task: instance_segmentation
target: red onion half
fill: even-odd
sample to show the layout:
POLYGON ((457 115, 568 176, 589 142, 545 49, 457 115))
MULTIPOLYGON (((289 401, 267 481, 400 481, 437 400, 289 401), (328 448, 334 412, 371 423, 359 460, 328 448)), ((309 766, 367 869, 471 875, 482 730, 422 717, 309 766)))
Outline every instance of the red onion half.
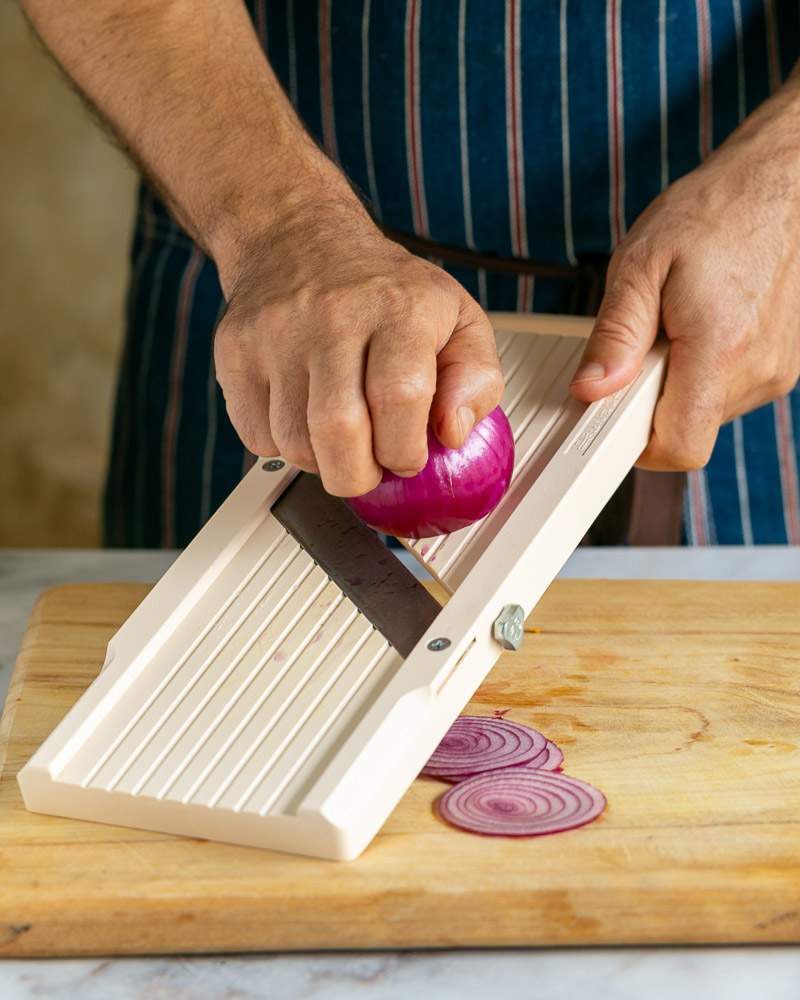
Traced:
POLYGON ((602 793, 591 785, 566 775, 522 767, 514 767, 475 775, 455 785, 442 796, 438 803, 439 814, 446 822, 470 832, 499 836, 533 836, 565 831, 581 826, 597 818, 605 810, 606 800, 602 793))
POLYGON ((453 724, 432 755, 423 769, 422 774, 452 781, 459 781, 464 778, 484 772, 527 764, 547 753, 545 737, 537 731, 509 720, 486 717, 460 716, 453 724))
POLYGON ((429 459, 423 470, 414 477, 400 477, 386 470, 379 485, 367 494, 349 499, 350 506, 366 524, 386 534, 415 539, 450 533, 480 520, 494 509, 505 494, 513 471, 514 459, 513 433, 503 409, 497 407, 474 427, 461 449, 446 449, 429 428, 428 435, 429 459))

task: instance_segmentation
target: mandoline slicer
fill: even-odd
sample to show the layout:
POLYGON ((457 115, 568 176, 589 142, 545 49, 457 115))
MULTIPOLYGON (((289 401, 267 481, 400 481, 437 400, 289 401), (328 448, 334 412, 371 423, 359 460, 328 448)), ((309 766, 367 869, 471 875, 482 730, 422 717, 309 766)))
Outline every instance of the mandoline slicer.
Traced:
MULTIPOLYGON (((521 639, 521 624, 646 445, 663 374, 666 347, 657 344, 631 386, 588 407, 571 399, 567 390, 592 320, 494 314, 506 385, 503 404, 516 438, 516 464, 511 487, 498 508, 482 522, 450 535, 407 546, 451 596, 443 607, 436 605, 389 549, 369 550, 361 523, 341 525, 327 510, 311 514, 312 527, 292 522, 305 484, 318 481, 279 461, 261 458, 109 643, 103 671, 18 775, 25 805, 34 811, 337 859, 353 859, 367 846, 504 649, 521 639)), ((308 502, 340 504, 319 490, 308 502)))

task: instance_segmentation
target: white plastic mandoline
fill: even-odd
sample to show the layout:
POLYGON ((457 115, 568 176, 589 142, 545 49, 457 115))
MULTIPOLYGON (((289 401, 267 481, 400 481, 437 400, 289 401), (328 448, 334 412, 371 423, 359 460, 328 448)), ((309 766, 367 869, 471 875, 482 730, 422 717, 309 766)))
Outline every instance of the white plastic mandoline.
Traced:
POLYGON ((503 650, 493 636, 493 623, 505 605, 519 605, 528 614, 644 448, 663 374, 666 348, 658 344, 631 387, 588 407, 571 399, 567 390, 592 320, 494 314, 506 384, 503 405, 515 434, 516 464, 512 486, 499 507, 480 524, 445 537, 413 543, 410 549, 452 595, 405 662, 269 512, 296 469, 267 472, 260 460, 108 644, 104 670, 18 775, 29 810, 338 859, 354 859, 369 843, 503 650), (428 649, 431 639, 450 639, 445 649, 428 649))

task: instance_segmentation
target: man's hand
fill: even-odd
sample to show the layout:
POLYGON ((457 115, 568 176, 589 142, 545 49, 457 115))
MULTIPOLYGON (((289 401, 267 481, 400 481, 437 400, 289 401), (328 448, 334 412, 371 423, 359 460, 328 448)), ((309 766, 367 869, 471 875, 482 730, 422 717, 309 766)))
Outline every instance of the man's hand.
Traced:
POLYGON ((247 242, 237 250, 237 261, 220 269, 229 305, 215 337, 215 362, 230 418, 246 446, 258 455, 279 454, 307 471, 319 472, 328 492, 345 496, 359 495, 378 485, 383 467, 402 475, 415 475, 427 461, 427 422, 445 445, 459 448, 474 424, 496 406, 503 391, 492 327, 482 309, 452 277, 384 237, 348 190, 333 202, 323 192, 292 212, 291 218, 273 225, 266 237, 247 242))
POLYGON ((652 438, 638 465, 645 468, 689 470, 704 466, 710 457, 721 424, 792 390, 800 375, 800 86, 795 74, 776 97, 765 103, 701 166, 672 185, 638 219, 611 259, 606 293, 572 391, 579 400, 594 401, 629 383, 639 370, 644 357, 662 327, 671 343, 667 379, 656 412, 652 438))
POLYGON ((473 424, 496 406, 503 388, 491 325, 480 307, 453 278, 382 237, 342 175, 309 138, 268 64, 241 0, 106 0, 101 5, 74 0, 23 0, 23 7, 47 46, 149 176, 178 220, 216 262, 228 306, 215 341, 215 360, 231 418, 244 443, 258 455, 279 453, 306 469, 319 471, 327 490, 354 496, 377 485, 381 465, 402 475, 417 472, 426 461, 428 417, 443 444, 460 447, 473 424))

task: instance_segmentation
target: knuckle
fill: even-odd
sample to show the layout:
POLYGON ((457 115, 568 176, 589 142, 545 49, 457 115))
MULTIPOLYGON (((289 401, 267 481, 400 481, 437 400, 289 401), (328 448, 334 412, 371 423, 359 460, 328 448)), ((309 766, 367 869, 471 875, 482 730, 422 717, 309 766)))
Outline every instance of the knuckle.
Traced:
POLYGON ((767 356, 755 362, 750 368, 750 380, 756 386, 764 388, 768 392, 774 392, 779 394, 779 390, 782 379, 782 374, 774 360, 767 356))
POLYGON ((259 316, 260 325, 267 331, 281 330, 291 325, 294 317, 294 309, 292 303, 287 299, 274 299, 263 307, 259 316))
POLYGON ((424 378, 407 377, 398 379, 375 381, 367 385, 367 399, 370 406, 378 409, 400 407, 412 407, 428 400, 432 395, 432 388, 424 378))
POLYGON ((338 328, 343 310, 343 298, 345 302, 347 297, 343 297, 341 289, 335 287, 319 291, 316 295, 313 308, 318 322, 328 328, 338 328))
MULTIPOLYGON (((723 364, 738 362, 746 352, 749 345, 750 339, 747 332, 743 327, 736 326, 726 329, 718 338, 718 345, 720 360, 723 364)), ((703 310, 704 319, 711 330, 723 328, 724 312, 721 308, 713 303, 708 303, 703 310)), ((772 376, 773 361, 768 357, 764 357, 764 368, 768 370, 767 375, 770 380, 772 376)))
POLYGON ((796 377, 781 375, 776 381, 774 389, 778 397, 786 396, 793 392, 798 382, 796 377))
POLYGON ((800 370, 796 369, 795 370, 785 374, 785 378, 784 385, 787 387, 785 392, 794 392, 800 383, 800 370))
POLYGON ((251 441, 243 440, 243 444, 251 454, 260 457, 268 457, 274 455, 276 450, 273 446, 271 441, 256 436, 251 441))
POLYGON ((403 314, 408 308, 411 292, 407 284, 388 282, 382 278, 375 278, 372 286, 369 290, 381 304, 382 310, 391 315, 403 314))
POLYGON ((701 452, 687 448, 684 452, 679 452, 674 460, 679 468, 687 472, 698 471, 706 466, 711 456, 710 450, 701 452))
POLYGON ((325 441, 343 442, 355 438, 361 432, 364 422, 364 416, 360 408, 353 406, 340 406, 328 408, 323 412, 309 413, 309 427, 312 437, 325 441))
POLYGON ((242 341, 235 331, 231 323, 227 323, 223 320, 216 330, 213 345, 215 366, 219 372, 234 371, 241 368, 244 357, 244 353, 242 341))
POLYGON ((415 286, 417 295, 421 298, 429 298, 431 294, 435 295, 448 294, 456 291, 459 287, 458 282, 437 263, 430 260, 425 260, 417 275, 415 286))
POLYGON ((266 456, 274 453, 275 445, 267 428, 260 428, 248 420, 234 419, 234 415, 229 411, 232 422, 242 443, 251 454, 259 456, 266 456))
POLYGON ((301 445, 281 446, 280 453, 285 460, 291 464, 305 471, 314 472, 317 468, 317 464, 312 450, 305 448, 301 445))
POLYGON ((683 437, 671 436, 665 440, 662 438, 660 451, 664 458, 673 468, 683 471, 696 471, 703 468, 709 462, 713 445, 697 444, 683 437))
POLYGON ((787 394, 793 388, 795 380, 791 377, 791 373, 783 368, 778 360, 769 353, 765 352, 755 358, 750 358, 747 362, 747 382, 749 387, 764 396, 765 401, 787 394))
POLYGON ((485 369, 484 382, 487 394, 495 404, 499 404, 505 389, 505 381, 502 372, 498 366, 494 365, 490 365, 485 369))
POLYGON ((250 453, 258 456, 269 454, 269 448, 266 441, 250 430, 238 431, 241 442, 250 453))
POLYGON ((782 366, 772 363, 770 375, 766 382, 769 391, 776 398, 785 396, 791 393, 798 383, 798 374, 782 366))
POLYGON ((316 460, 310 440, 306 436, 296 433, 276 434, 276 444, 282 457, 287 461, 296 466, 307 471, 316 471, 316 460))

